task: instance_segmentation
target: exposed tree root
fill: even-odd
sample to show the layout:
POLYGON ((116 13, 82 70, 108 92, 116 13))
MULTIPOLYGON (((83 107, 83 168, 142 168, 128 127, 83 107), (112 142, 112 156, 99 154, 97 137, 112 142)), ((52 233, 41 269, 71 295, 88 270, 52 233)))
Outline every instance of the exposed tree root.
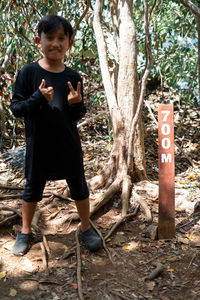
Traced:
POLYGON ((148 277, 145 277, 145 280, 153 280, 159 276, 164 270, 164 266, 160 263, 158 262, 154 264, 156 267, 151 273, 148 277))
POLYGON ((122 202, 122 217, 126 216, 128 211, 129 201, 131 192, 132 184, 131 179, 129 175, 125 175, 122 183, 122 196, 121 194, 122 202))
POLYGON ((103 196, 91 203, 91 208, 90 213, 91 215, 95 213, 97 211, 111 199, 118 190, 119 192, 121 182, 121 178, 116 178, 115 180, 110 186, 104 193, 103 196))
POLYGON ((113 225, 113 226, 107 234, 104 239, 107 240, 112 234, 117 227, 123 222, 127 220, 127 219, 136 215, 138 211, 139 207, 139 205, 137 205, 133 213, 127 214, 127 215, 122 217, 118 222, 113 225))
POLYGON ((109 163, 101 170, 100 174, 99 174, 94 177, 88 182, 89 186, 90 189, 93 190, 98 189, 105 185, 105 184, 111 173, 111 168, 109 163))
MULTIPOLYGON (((91 216, 97 211, 110 200, 113 196, 120 188, 121 179, 116 178, 116 179, 113 183, 105 192, 100 198, 96 200, 91 203, 90 213, 90 217, 91 216)), ((67 221, 75 220, 79 220, 79 216, 78 213, 71 213, 73 214, 69 214, 53 222, 55 225, 59 225, 63 224, 67 221)))
POLYGON ((6 185, 0 184, 0 189, 4 189, 15 190, 22 190, 25 188, 22 186, 17 186, 11 185, 13 186, 9 185, 6 185))
POLYGON ((152 220, 152 215, 150 210, 145 200, 142 199, 142 197, 140 197, 133 189, 132 192, 131 200, 133 203, 138 202, 142 209, 143 209, 146 216, 146 220, 147 222, 151 222, 152 220))
POLYGON ((10 221, 18 217, 18 215, 14 213, 15 214, 9 215, 7 215, 3 218, 5 219, 0 220, 0 226, 3 225, 9 221, 10 221))
POLYGON ((0 195, 0 200, 4 200, 15 199, 21 199, 22 198, 22 194, 15 194, 11 195, 8 194, 4 195, 0 195))
POLYGON ((113 261, 110 253, 106 245, 105 240, 102 235, 100 231, 95 227, 94 223, 90 220, 90 223, 91 225, 101 238, 102 239, 103 247, 107 254, 109 259, 110 259, 111 263, 114 264, 114 261, 113 261))
POLYGON ((158 185, 151 182, 147 180, 144 180, 139 182, 134 185, 134 190, 137 192, 138 191, 142 192, 141 191, 145 193, 147 197, 149 197, 153 199, 154 200, 158 199, 158 185))

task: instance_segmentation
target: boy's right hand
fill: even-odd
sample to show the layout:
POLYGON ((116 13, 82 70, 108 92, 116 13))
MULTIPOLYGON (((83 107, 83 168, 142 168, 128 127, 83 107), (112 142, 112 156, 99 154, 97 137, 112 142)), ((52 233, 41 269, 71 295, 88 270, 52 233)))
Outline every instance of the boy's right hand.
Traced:
POLYGON ((53 87, 51 87, 45 88, 45 85, 46 83, 44 79, 42 79, 42 81, 39 87, 39 89, 48 102, 51 102, 53 99, 53 87))

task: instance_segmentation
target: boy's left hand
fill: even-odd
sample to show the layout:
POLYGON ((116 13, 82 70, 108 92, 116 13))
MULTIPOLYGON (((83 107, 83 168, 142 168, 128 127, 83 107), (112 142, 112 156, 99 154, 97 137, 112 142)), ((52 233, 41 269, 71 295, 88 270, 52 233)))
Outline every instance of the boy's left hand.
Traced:
POLYGON ((75 91, 70 81, 68 81, 68 86, 70 90, 70 93, 68 95, 68 100, 69 104, 78 103, 80 103, 82 101, 81 90, 81 84, 82 83, 78 82, 77 87, 77 91, 75 91))

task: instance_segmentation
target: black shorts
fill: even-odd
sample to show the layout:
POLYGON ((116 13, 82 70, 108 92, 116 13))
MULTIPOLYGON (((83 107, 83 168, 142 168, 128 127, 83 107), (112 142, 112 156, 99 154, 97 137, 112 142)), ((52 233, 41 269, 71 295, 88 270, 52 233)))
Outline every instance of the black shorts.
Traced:
MULTIPOLYGON (((70 190, 70 194, 72 199, 77 201, 78 200, 83 200, 89 197, 89 192, 85 177, 84 174, 82 177, 70 179, 66 179, 66 181, 70 190)), ((46 182, 46 180, 37 182, 37 181, 32 182, 32 181, 27 180, 26 183, 22 197, 24 201, 29 202, 38 202, 43 199, 42 198, 43 192, 46 182)))

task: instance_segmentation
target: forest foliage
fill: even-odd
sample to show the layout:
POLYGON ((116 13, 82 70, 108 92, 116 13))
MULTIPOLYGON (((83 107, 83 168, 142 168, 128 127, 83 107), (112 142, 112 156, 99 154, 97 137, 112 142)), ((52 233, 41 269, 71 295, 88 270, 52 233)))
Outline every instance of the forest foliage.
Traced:
MULTIPOLYGON (((198 68, 198 47, 197 24, 196 17, 185 7, 177 1, 157 1, 149 0, 150 30, 154 63, 150 77, 150 88, 157 84, 163 85, 173 88, 180 96, 181 101, 190 101, 192 105, 199 102, 198 78, 197 74, 198 68)), ((41 55, 34 41, 38 22, 42 16, 56 13, 69 19, 75 28, 86 8, 86 1, 77 1, 65 0, 61 1, 53 0, 33 0, 29 1, 15 0, 8 1, 2 0, 0 4, 0 91, 1 104, 6 115, 7 128, 12 127, 12 119, 9 108, 10 100, 12 96, 12 90, 16 74, 23 65, 39 59, 41 55)), ((96 1, 91 1, 91 5, 85 17, 81 22, 76 31, 75 39, 73 48, 70 54, 70 58, 66 55, 67 63, 78 71, 91 82, 101 85, 101 75, 95 38, 92 26, 93 6, 96 1)), ((138 72, 140 78, 146 64, 145 55, 145 46, 144 13, 143 2, 139 0, 134 2, 133 16, 137 32, 138 58, 138 72)), ((104 1, 103 15, 105 24, 112 32, 111 18, 108 6, 108 1, 104 1)), ((103 93, 96 90, 93 91, 92 100, 101 102, 104 97, 103 93)), ((112 62, 112 54, 108 59, 112 62)))

